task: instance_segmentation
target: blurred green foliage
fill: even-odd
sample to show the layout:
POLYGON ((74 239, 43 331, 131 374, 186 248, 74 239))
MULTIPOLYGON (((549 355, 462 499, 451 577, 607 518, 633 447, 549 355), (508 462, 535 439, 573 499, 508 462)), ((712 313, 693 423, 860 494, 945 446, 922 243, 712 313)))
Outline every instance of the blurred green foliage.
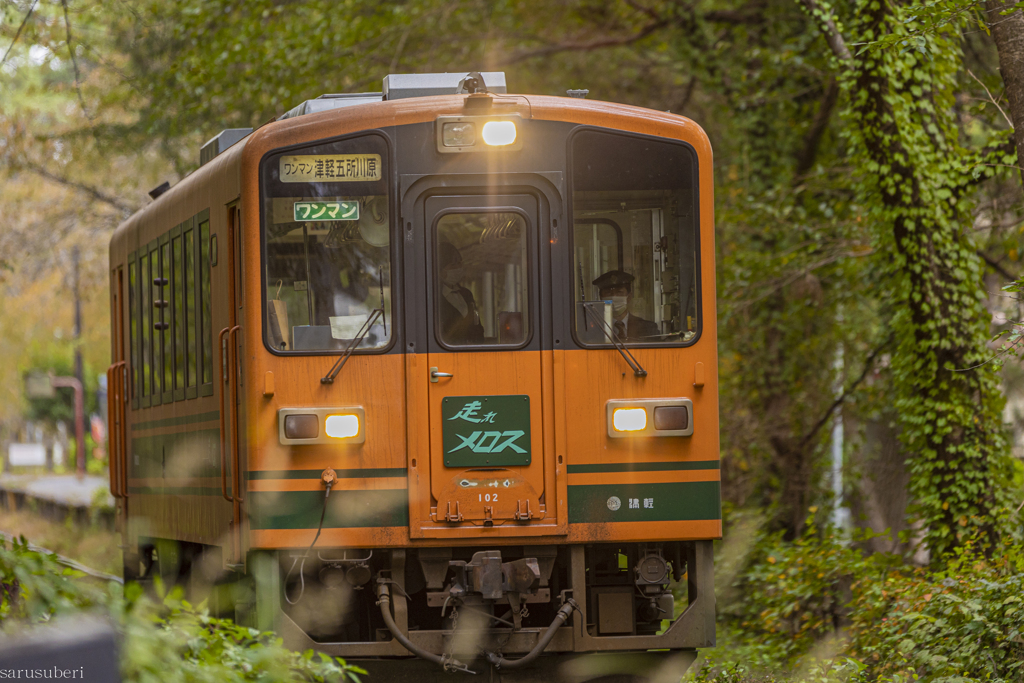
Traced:
POLYGON ((994 554, 983 552, 970 540, 944 559, 940 571, 909 565, 902 556, 886 553, 869 554, 862 550, 865 534, 851 540, 831 527, 818 528, 809 518, 807 534, 795 542, 784 541, 777 532, 761 534, 751 552, 748 567, 736 580, 735 601, 720 608, 719 647, 704 653, 708 660, 696 678, 701 680, 736 681, 778 676, 803 680, 908 681, 1018 681, 1024 670, 1024 546, 1018 541, 1004 540, 994 554))
POLYGON ((53 556, 31 550, 24 538, 9 543, 0 539, 0 631, 12 630, 85 610, 108 616, 121 634, 121 673, 124 681, 142 683, 214 683, 252 681, 291 683, 319 683, 356 680, 363 671, 347 664, 342 660, 311 652, 299 653, 285 649, 277 636, 209 616, 202 606, 196 607, 181 599, 179 589, 166 596, 161 604, 155 605, 144 597, 138 585, 131 585, 123 592, 117 583, 100 585, 80 572, 61 566, 53 556))

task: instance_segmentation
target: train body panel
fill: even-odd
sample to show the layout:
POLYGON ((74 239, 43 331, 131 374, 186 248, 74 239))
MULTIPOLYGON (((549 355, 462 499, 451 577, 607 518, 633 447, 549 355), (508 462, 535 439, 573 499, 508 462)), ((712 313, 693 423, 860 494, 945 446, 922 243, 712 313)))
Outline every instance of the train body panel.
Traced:
POLYGON ((280 628, 291 642, 346 656, 432 656, 454 637, 440 602, 492 607, 509 600, 517 625, 504 651, 527 652, 538 642, 517 630, 571 619, 556 607, 576 604, 574 623, 553 631, 545 652, 697 648, 714 642, 710 541, 721 536, 711 149, 701 128, 683 117, 616 104, 549 97, 479 94, 399 99, 306 115, 267 124, 202 167, 119 228, 111 242, 114 424, 111 480, 126 541, 126 576, 145 579, 175 559, 181 572, 203 564, 255 582, 259 605, 235 607, 259 625, 280 628), (336 604, 337 622, 327 627, 292 605, 296 578, 309 574, 336 604), (446 138, 493 120, 514 124, 515 146, 473 154, 471 138, 446 138), (688 607, 662 636, 654 626, 670 602, 667 570, 688 585, 688 607), (530 602, 536 616, 520 626, 519 600, 530 602), (472 578, 486 575, 501 585, 487 593, 472 578), (373 571, 376 590, 350 576, 373 571), (517 588, 513 571, 534 579, 517 588), (371 604, 386 605, 384 623, 371 604), (350 584, 331 584, 338 571, 350 584))

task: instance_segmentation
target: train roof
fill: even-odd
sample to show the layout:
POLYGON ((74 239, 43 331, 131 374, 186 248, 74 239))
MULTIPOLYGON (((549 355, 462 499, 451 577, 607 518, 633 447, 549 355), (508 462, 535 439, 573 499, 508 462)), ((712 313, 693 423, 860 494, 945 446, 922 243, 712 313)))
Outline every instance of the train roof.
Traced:
MULTIPOLYGON (((241 192, 239 166, 252 154, 260 156, 270 149, 294 143, 295 139, 318 140, 343 132, 365 130, 430 121, 441 115, 465 115, 470 94, 428 94, 432 91, 450 87, 453 80, 465 78, 465 74, 424 74, 420 77, 444 76, 448 79, 418 80, 402 75, 385 77, 385 92, 325 96, 307 101, 255 130, 230 129, 209 140, 203 147, 217 146, 201 166, 120 224, 110 239, 112 247, 153 216, 195 196, 199 187, 215 179, 233 184, 233 198, 241 192)), ((704 131, 693 121, 683 116, 631 105, 584 99, 577 94, 567 97, 507 94, 488 89, 493 96, 494 109, 474 110, 475 114, 494 113, 498 115, 518 114, 525 119, 554 120, 636 130, 638 126, 646 133, 668 137, 679 137, 687 129, 702 153, 711 154, 710 144, 704 131)), ((209 206, 197 207, 185 206, 182 213, 190 216, 209 206)), ((504 90, 504 74, 500 74, 500 90, 504 90)), ((482 76, 494 78, 494 74, 485 72, 482 76)))

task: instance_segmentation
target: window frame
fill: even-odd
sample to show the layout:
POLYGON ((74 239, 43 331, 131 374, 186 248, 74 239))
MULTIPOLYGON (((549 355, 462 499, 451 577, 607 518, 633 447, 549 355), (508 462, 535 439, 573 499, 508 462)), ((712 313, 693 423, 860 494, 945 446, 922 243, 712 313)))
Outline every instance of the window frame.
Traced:
POLYGON ((451 207, 443 209, 434 215, 430 230, 425 238, 430 241, 431 266, 427 273, 431 283, 431 301, 433 310, 429 312, 434 340, 445 350, 452 352, 497 350, 502 351, 520 350, 528 346, 533 340, 536 328, 539 324, 539 314, 535 325, 533 315, 539 308, 536 294, 539 287, 535 286, 534 280, 538 271, 534 263, 540 257, 534 253, 535 247, 533 236, 533 231, 538 229, 526 211, 517 206, 487 206, 485 207, 451 207), (530 304, 528 332, 523 342, 514 345, 506 344, 488 344, 452 345, 444 342, 441 336, 440 310, 441 284, 436 265, 439 261, 437 251, 439 222, 446 216, 454 214, 481 214, 484 213, 516 213, 524 219, 526 226, 526 257, 527 272, 524 279, 527 284, 526 299, 530 304), (531 259, 531 253, 538 258, 531 259))
POLYGON ((198 299, 197 277, 198 273, 196 252, 198 252, 196 235, 195 216, 182 223, 181 227, 182 249, 182 265, 183 269, 181 274, 184 294, 184 319, 183 340, 185 347, 186 366, 185 371, 185 400, 194 399, 199 396, 199 388, 201 377, 201 369, 199 365, 199 354, 200 314, 196 308, 198 299), (192 252, 191 265, 193 273, 193 279, 191 291, 188 286, 187 269, 189 265, 188 252, 188 242, 186 238, 190 233, 192 240, 192 252), (189 306, 190 302, 193 319, 192 327, 194 335, 190 342, 188 334, 189 330, 189 306), (194 370, 195 376, 190 385, 189 372, 194 370))
POLYGON ((395 350, 400 333, 398 325, 402 319, 402 279, 400 269, 401 260, 400 243, 401 235, 397 233, 399 210, 397 203, 397 188, 398 182, 394 149, 390 137, 378 128, 293 144, 272 149, 262 156, 258 165, 260 261, 260 283, 261 337, 264 348, 273 355, 288 358, 324 356, 339 356, 346 353, 345 349, 286 351, 275 349, 268 339, 267 281, 267 217, 265 207, 268 198, 264 172, 270 158, 311 148, 363 138, 374 137, 383 141, 385 150, 381 160, 386 162, 382 180, 387 183, 388 227, 389 242, 388 247, 390 286, 390 338, 386 345, 376 348, 358 348, 351 351, 352 355, 383 355, 395 350))
POLYGON ((140 387, 140 407, 147 408, 160 404, 153 402, 154 390, 154 371, 153 341, 154 335, 152 309, 152 283, 153 275, 152 258, 156 250, 156 239, 141 247, 139 287, 140 287, 140 364, 142 371, 140 387), (141 265, 143 259, 145 260, 145 269, 141 265))
POLYGON ((172 360, 172 373, 173 401, 185 400, 185 388, 187 381, 187 369, 188 365, 187 346, 185 342, 186 326, 186 295, 184 291, 184 247, 183 228, 188 220, 172 228, 169 235, 171 265, 169 283, 171 294, 169 307, 171 320, 171 333, 173 353, 172 360), (175 243, 176 239, 179 249, 175 255, 175 243), (183 308, 178 316, 179 305, 183 308))
POLYGON ((167 304, 160 309, 160 322, 168 326, 164 329, 159 331, 161 352, 160 360, 161 392, 160 396, 162 405, 174 402, 174 348, 173 317, 171 309, 172 298, 171 255, 170 231, 162 234, 158 239, 159 243, 160 278, 168 281, 159 287, 162 299, 167 304))
POLYGON ((127 283, 128 295, 127 300, 128 314, 126 318, 130 352, 129 353, 130 375, 131 406, 133 410, 139 409, 139 398, 141 390, 141 335, 140 298, 139 285, 141 278, 140 274, 141 268, 137 252, 133 251, 127 257, 128 272, 127 283))
MULTIPOLYGON (((631 131, 587 125, 574 128, 567 137, 566 148, 566 211, 568 219, 568 268, 570 273, 574 272, 576 253, 575 237, 576 227, 574 192, 575 188, 574 160, 573 153, 575 138, 582 133, 595 132, 621 137, 677 145, 689 151, 692 159, 692 197, 694 213, 694 308, 696 320, 695 336, 688 341, 664 342, 651 342, 623 341, 628 348, 687 348, 697 343, 703 335, 703 296, 701 284, 702 262, 700 190, 700 159, 693 145, 683 140, 637 133, 631 131)), ((570 278, 568 322, 572 339, 579 349, 612 349, 616 346, 609 342, 598 344, 582 342, 577 334, 575 286, 570 278)))
POLYGON ((214 248, 216 237, 210 216, 210 209, 205 209, 191 218, 196 243, 195 254, 195 285, 197 332, 196 344, 197 366, 197 383, 199 396, 212 396, 214 392, 214 385, 218 378, 216 355, 212 338, 213 322, 213 288, 212 275, 214 248), (202 235, 202 226, 207 224, 208 238, 204 241, 202 235), (204 381, 204 371, 208 366, 210 370, 210 381, 204 381), (209 287, 211 297, 203 297, 204 284, 209 287), (204 318, 204 302, 209 308, 209 321, 204 318), (203 255, 203 242, 206 246, 206 261, 204 270, 203 255), (207 363, 207 351, 209 355, 209 363, 207 363))

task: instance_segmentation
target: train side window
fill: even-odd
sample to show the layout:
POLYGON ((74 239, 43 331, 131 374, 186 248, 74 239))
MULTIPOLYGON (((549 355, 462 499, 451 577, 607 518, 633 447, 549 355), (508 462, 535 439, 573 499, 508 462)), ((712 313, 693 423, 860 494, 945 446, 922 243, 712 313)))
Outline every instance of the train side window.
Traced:
POLYGON ((161 270, 160 277, 156 292, 160 295, 161 344, 162 374, 162 401, 165 403, 173 401, 174 373, 174 354, 172 326, 173 322, 172 297, 173 287, 170 236, 166 234, 161 238, 160 257, 161 270))
POLYGON ((210 241, 210 224, 208 218, 200 224, 199 229, 201 262, 200 267, 200 287, 202 343, 202 383, 209 386, 212 392, 213 374, 212 317, 211 304, 210 241))
POLYGON ((470 346, 489 345, 520 346, 529 338, 527 235, 527 222, 522 214, 509 212, 474 212, 470 213, 449 213, 439 218, 435 230, 435 312, 439 341, 448 346, 470 346))
POLYGON ((174 400, 183 400, 185 386, 186 346, 184 340, 185 325, 183 255, 181 225, 172 231, 171 242, 171 288, 173 313, 172 318, 172 326, 174 350, 174 400))
POLYGON ((388 150, 385 138, 372 133, 267 156, 262 165, 264 252, 264 342, 275 353, 302 353, 339 351, 360 337, 357 351, 384 350, 393 338, 389 191, 388 150))
POLYGON ((151 282, 150 253, 146 252, 142 256, 140 262, 140 285, 141 299, 140 303, 141 351, 141 395, 144 407, 149 405, 148 399, 152 392, 152 355, 151 340, 152 336, 150 295, 151 289, 151 282))
POLYGON ((151 343, 152 347, 151 358, 151 392, 150 397, 151 405, 156 406, 162 403, 163 370, 161 325, 162 319, 159 303, 162 299, 161 289, 157 283, 160 277, 160 251, 159 246, 154 246, 150 253, 150 277, 146 285, 150 291, 149 296, 151 324, 151 343))
POLYGON ((183 234, 184 248, 184 264, 185 314, 186 319, 185 328, 185 343, 187 360, 186 393, 188 398, 194 398, 198 395, 195 389, 197 387, 198 371, 196 297, 195 230, 190 228, 185 230, 183 234))
POLYGON ((693 149, 686 143, 587 129, 572 136, 572 164, 574 331, 577 341, 584 345, 608 345, 610 333, 630 344, 687 344, 699 333, 697 161, 693 149))
POLYGON ((131 378, 130 387, 133 408, 138 408, 139 386, 139 345, 140 347, 138 313, 137 309, 138 301, 137 289, 138 285, 138 265, 134 251, 128 258, 128 313, 129 357, 131 378))

